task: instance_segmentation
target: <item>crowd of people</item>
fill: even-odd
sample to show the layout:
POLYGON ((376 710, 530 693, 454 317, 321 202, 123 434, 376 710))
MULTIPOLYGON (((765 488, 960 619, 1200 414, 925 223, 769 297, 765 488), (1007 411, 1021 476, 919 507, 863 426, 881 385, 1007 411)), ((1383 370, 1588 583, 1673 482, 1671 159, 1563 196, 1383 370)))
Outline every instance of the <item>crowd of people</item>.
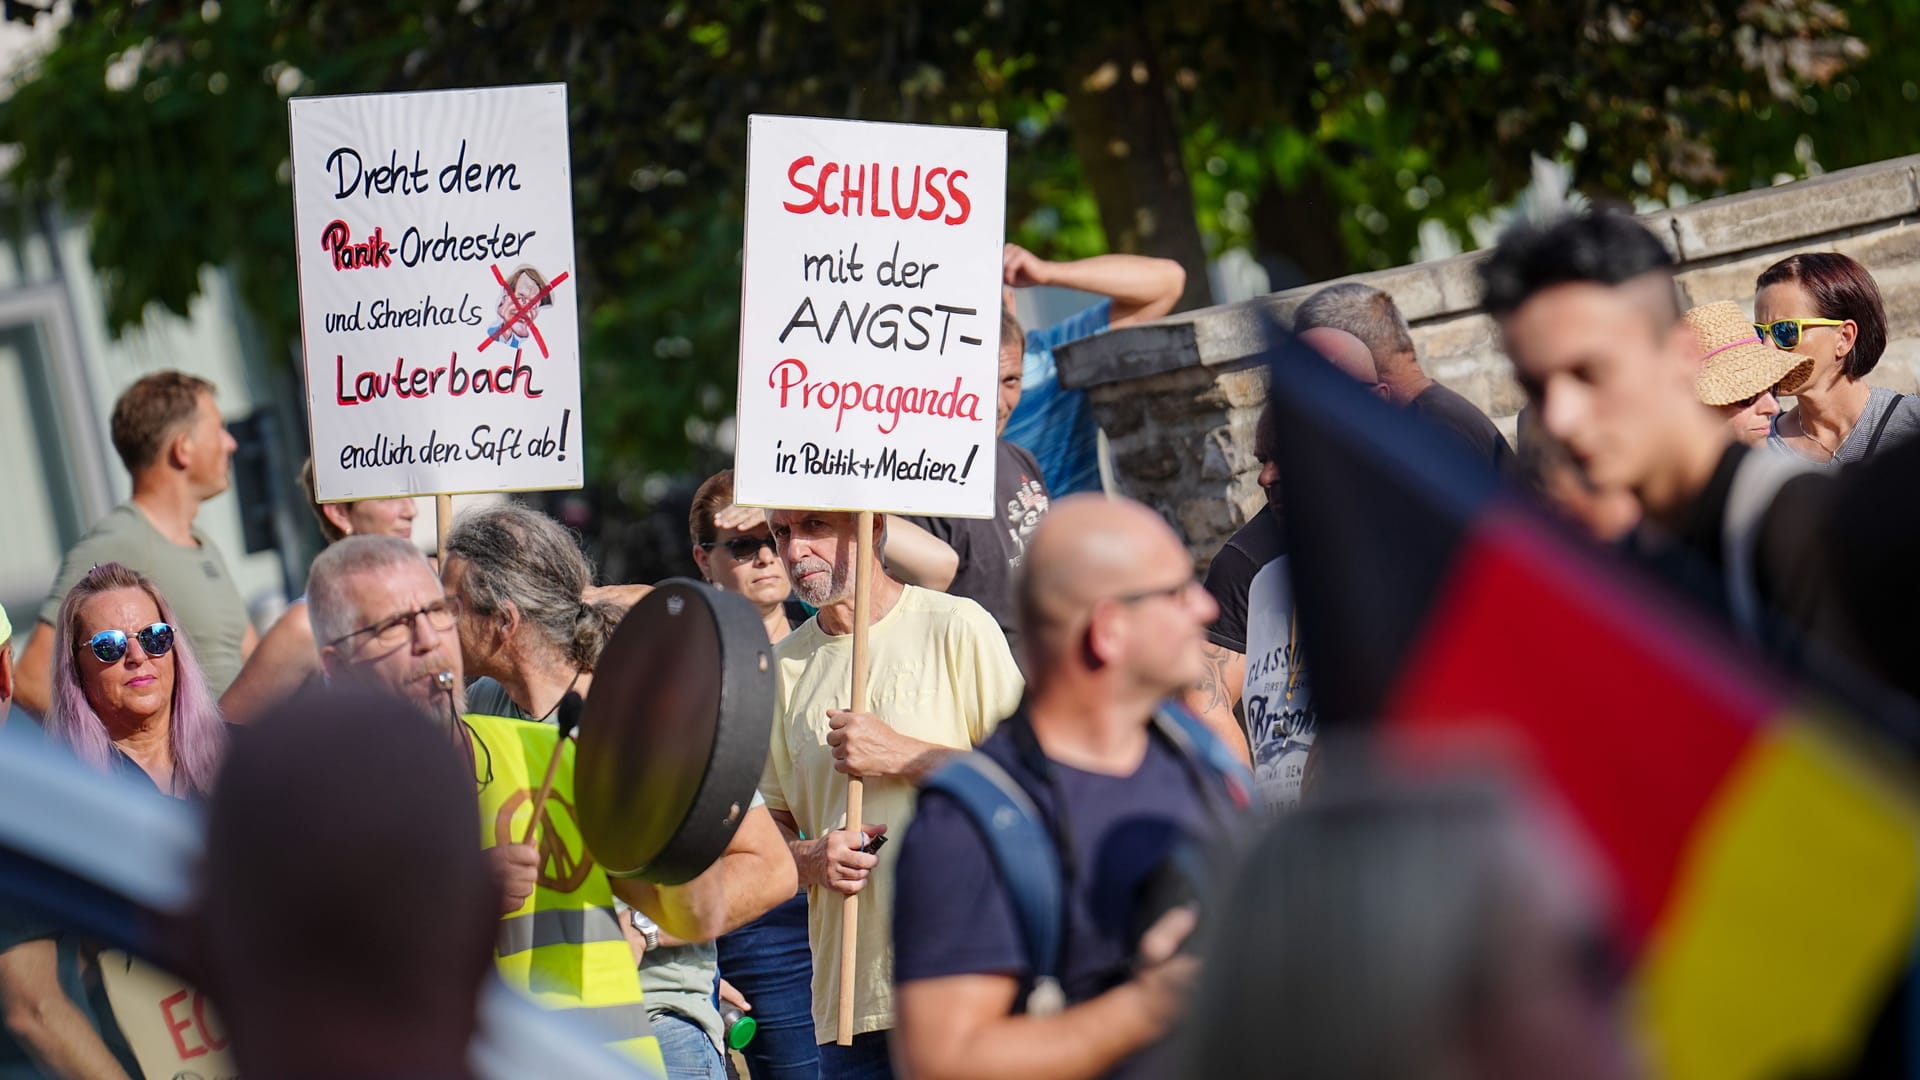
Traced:
MULTIPOLYGON (((756 1080, 810 1077, 1634 1076, 1597 870, 1518 786, 1483 778, 1395 782, 1326 749, 1295 609, 1275 411, 1261 412, 1253 446, 1265 503, 1196 573, 1192 554, 1160 513, 1098 488, 1087 404, 1055 385, 1050 350, 1074 336, 1165 314, 1183 285, 1175 264, 1125 255, 1059 265, 1007 246, 1004 285, 1074 284, 1110 298, 1068 324, 1028 334, 1007 308, 1001 331, 994 515, 985 521, 875 515, 737 506, 730 471, 706 479, 688 511, 688 565, 712 587, 752 605, 772 646, 776 704, 760 790, 716 863, 679 886, 613 876, 591 858, 572 812, 573 750, 554 720, 572 696, 589 697, 606 642, 648 585, 599 585, 575 534, 514 503, 472 510, 454 523, 437 564, 412 541, 411 499, 312 504, 325 540, 302 597, 261 637, 251 627, 218 549, 193 526, 198 506, 225 490, 232 449, 210 383, 172 371, 143 377, 119 397, 111 427, 133 494, 70 551, 16 665, 0 611, 0 691, 87 765, 213 808, 203 974, 227 1015, 245 1074, 392 1075, 373 1050, 300 1053, 288 1012, 341 1018, 406 1075, 461 1075, 481 962, 542 1006, 576 1015, 614 1049, 675 1077, 727 1077, 733 1045, 756 1080), (863 561, 871 586, 866 707, 852 701, 855 585, 863 561), (327 910, 381 945, 354 952, 309 941, 292 912, 327 910), (358 785, 401 788, 410 832, 362 810, 327 817, 358 785), (354 883, 357 850, 402 851, 452 851, 392 869, 377 890, 354 883), (854 967, 842 970, 842 897, 861 897, 854 967), (400 770, 345 748, 385 739, 418 763, 400 770), (396 972, 362 1002, 352 962, 396 972), (557 753, 553 800, 536 822, 531 796, 557 753), (432 929, 358 909, 411 906, 432 929), (862 818, 847 819, 847 780, 864 781, 862 818), (843 988, 852 1002, 850 1043, 836 1039, 843 988), (751 1042, 730 1038, 742 1014, 755 1021, 751 1042)), ((1902 690, 1909 684, 1867 587, 1833 554, 1862 497, 1847 478, 1897 457, 1920 425, 1920 402, 1866 382, 1887 345, 1886 307, 1867 269, 1832 251, 1789 256, 1759 275, 1750 320, 1736 300, 1681 310, 1667 248, 1629 215, 1593 212, 1507 233, 1481 266, 1486 303, 1528 402, 1513 446, 1488 416, 1424 372, 1409 324, 1389 293, 1358 283, 1332 285, 1297 306, 1294 330, 1324 360, 1590 536, 1639 560, 1784 664, 1834 655, 1902 690)), ((0 1075, 139 1076, 102 997, 86 985, 87 952, 52 922, 12 911, 0 918, 0 1075)))

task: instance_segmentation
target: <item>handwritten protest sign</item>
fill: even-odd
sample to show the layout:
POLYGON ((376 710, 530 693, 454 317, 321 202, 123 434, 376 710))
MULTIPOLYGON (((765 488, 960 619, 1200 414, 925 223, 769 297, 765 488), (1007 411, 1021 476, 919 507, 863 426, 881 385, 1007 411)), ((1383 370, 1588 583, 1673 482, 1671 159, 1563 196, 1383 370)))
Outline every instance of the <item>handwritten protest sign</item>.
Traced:
POLYGON ((309 412, 318 491, 324 501, 411 494, 568 488, 582 485, 578 335, 565 86, 542 86, 299 99, 290 102, 292 165, 309 412))
POLYGON ((99 968, 116 1023, 146 1077, 166 1080, 197 1076, 206 1080, 226 1080, 239 1076, 223 1026, 205 996, 174 976, 119 951, 110 950, 99 953, 99 968))
POLYGON ((991 513, 996 418, 995 397, 1005 190, 1005 135, 1003 131, 753 115, 750 121, 735 477, 736 495, 741 504, 985 517, 991 513))

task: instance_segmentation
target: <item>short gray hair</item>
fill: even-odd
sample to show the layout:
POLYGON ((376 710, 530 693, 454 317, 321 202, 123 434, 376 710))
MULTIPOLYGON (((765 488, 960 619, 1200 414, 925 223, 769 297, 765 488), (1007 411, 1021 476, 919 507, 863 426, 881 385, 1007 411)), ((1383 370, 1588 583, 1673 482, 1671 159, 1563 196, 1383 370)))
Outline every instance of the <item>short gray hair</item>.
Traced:
POLYGON ((311 567, 307 591, 308 614, 316 645, 322 647, 361 628, 365 616, 347 596, 347 581, 362 574, 402 566, 418 566, 432 572, 423 553, 408 540, 388 535, 356 535, 346 537, 330 545, 316 557, 311 567))
POLYGON ((1300 304, 1294 314, 1296 334, 1319 326, 1347 331, 1365 343, 1379 365, 1389 365, 1397 356, 1415 353, 1409 325, 1390 295, 1375 287, 1356 282, 1347 282, 1326 287, 1313 294, 1300 304))
POLYGON ((447 555, 467 561, 459 586, 466 612, 478 618, 499 617, 511 607, 540 638, 582 670, 592 670, 624 612, 616 603, 585 603, 583 594, 593 583, 593 571, 572 532, 545 515, 515 504, 504 504, 471 510, 459 519, 447 540, 447 555))

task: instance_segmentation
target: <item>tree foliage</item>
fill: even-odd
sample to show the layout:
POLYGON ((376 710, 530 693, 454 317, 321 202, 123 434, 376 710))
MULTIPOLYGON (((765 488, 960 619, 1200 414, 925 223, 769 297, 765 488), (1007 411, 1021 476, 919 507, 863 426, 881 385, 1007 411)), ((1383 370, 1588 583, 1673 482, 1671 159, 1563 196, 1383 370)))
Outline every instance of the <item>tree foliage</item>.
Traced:
MULTIPOLYGON (((876 0, 832 6, 810 0, 635 1, 151 0, 76 6, 50 51, 14 75, 0 104, 0 130, 20 151, 8 178, 26 198, 54 200, 87 219, 114 326, 135 324, 151 304, 185 312, 207 267, 228 267, 269 342, 298 340, 285 99, 298 95, 564 81, 569 91, 591 466, 602 482, 687 467, 732 408, 747 114, 770 112, 1006 127, 1010 134, 1009 233, 1058 258, 1094 254, 1118 243, 1183 256, 1241 246, 1320 276, 1406 260, 1421 221, 1435 218, 1459 234, 1528 183, 1534 154, 1565 161, 1582 191, 1660 200, 1682 188, 1698 196, 1908 151, 1915 137, 1884 118, 1912 108, 1917 0, 1641 0, 1480 0, 1144 0, 1140 3, 876 0), (1177 137, 1172 189, 1143 188, 1130 155, 1152 129, 1177 137), (1130 94, 1120 113, 1088 107, 1119 90, 1130 94)), ((7 18, 34 18, 34 4, 7 0, 7 18)))

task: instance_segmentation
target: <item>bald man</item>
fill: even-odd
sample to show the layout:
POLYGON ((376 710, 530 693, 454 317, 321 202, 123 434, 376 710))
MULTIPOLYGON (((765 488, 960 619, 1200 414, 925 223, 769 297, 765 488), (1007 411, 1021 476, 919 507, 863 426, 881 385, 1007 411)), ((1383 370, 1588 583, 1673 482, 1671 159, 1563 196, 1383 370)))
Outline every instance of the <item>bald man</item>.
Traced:
POLYGON ((1149 901, 1177 849, 1215 839, 1235 827, 1246 792, 1206 761, 1205 732, 1155 717, 1160 703, 1197 679, 1214 604, 1193 576, 1190 555, 1166 523, 1137 502, 1078 494, 1056 502, 1031 541, 1017 599, 1030 665, 1027 700, 977 750, 1023 790, 1055 839, 1067 896, 1059 978, 1067 1007, 1048 1016, 1024 1008, 1032 973, 1009 896, 981 833, 966 812, 939 789, 927 790, 900 848, 895 911, 896 1061, 913 1077, 1008 1079, 1174 1076, 1161 1042, 1192 985, 1195 961, 1175 951, 1195 921, 1186 907, 1157 914, 1149 901))

